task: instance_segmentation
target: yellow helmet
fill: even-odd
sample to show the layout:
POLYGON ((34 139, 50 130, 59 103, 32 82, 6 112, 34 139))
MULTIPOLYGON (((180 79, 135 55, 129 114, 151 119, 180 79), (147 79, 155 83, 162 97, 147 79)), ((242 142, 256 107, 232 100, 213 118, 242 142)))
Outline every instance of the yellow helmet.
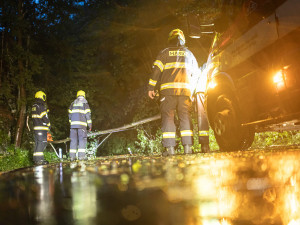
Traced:
POLYGON ((38 91, 37 93, 36 91, 35 98, 39 98, 43 100, 44 101, 46 101, 46 94, 42 91, 38 91))
POLYGON ((176 29, 172 30, 169 34, 168 41, 170 41, 176 38, 178 38, 180 42, 181 45, 184 45, 185 43, 185 37, 183 33, 180 29, 176 29))
POLYGON ((77 97, 82 96, 85 98, 85 92, 81 90, 80 89, 77 93, 77 97))

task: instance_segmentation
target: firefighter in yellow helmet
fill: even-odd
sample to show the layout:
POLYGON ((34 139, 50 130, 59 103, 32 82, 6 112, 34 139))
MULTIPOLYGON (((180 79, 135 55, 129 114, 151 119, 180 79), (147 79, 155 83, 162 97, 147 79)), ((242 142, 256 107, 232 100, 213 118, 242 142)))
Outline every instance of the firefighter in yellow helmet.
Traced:
POLYGON ((46 106, 45 101, 46 103, 46 94, 42 91, 38 91, 35 95, 35 99, 34 103, 32 107, 32 117, 34 129, 35 147, 33 155, 33 159, 35 163, 35 164, 39 165, 48 164, 49 162, 44 159, 44 149, 46 148, 47 144, 47 134, 50 128, 50 120, 49 120, 46 106))
POLYGON ((86 155, 85 150, 86 152, 87 138, 87 128, 91 131, 92 127, 91 112, 89 105, 86 99, 85 98, 85 92, 81 90, 77 92, 77 97, 74 102, 72 102, 69 108, 70 135, 70 157, 71 161, 77 160, 76 159, 76 154, 78 151, 78 159, 80 160, 84 160, 86 159, 86 155))
POLYGON ((185 45, 185 38, 183 32, 179 29, 174 29, 169 33, 168 42, 169 46, 161 51, 157 57, 153 65, 152 75, 151 75, 148 86, 148 95, 152 100, 155 96, 155 90, 159 90, 160 94, 160 107, 162 122, 162 129, 163 135, 162 144, 167 150, 163 155, 174 155, 176 142, 175 140, 176 134, 176 130, 174 118, 177 111, 180 123, 180 132, 185 154, 189 154, 192 153, 193 136, 192 125, 190 116, 191 104, 191 96, 194 90, 192 79, 200 75, 197 61, 193 54, 185 45))

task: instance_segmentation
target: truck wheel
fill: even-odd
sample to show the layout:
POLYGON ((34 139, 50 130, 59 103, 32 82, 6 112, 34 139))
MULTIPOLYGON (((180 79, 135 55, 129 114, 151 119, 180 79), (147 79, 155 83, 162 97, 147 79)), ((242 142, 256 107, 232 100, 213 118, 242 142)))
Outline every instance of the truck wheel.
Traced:
POLYGON ((215 137, 219 146, 221 151, 241 150, 246 149, 251 146, 254 136, 254 132, 250 132, 250 130, 246 128, 242 128, 240 122, 237 107, 234 98, 228 94, 224 94, 217 97, 215 108, 212 119, 212 127, 214 131, 215 137))
POLYGON ((249 148, 252 144, 254 140, 255 134, 254 130, 253 129, 246 128, 242 129, 243 135, 243 139, 242 137, 240 149, 243 150, 245 150, 249 148))

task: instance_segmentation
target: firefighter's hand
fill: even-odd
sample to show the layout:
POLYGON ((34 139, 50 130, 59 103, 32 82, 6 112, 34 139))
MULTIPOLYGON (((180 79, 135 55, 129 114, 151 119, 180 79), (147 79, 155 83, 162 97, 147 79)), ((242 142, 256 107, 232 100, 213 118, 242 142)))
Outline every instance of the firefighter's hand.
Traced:
POLYGON ((155 95, 156 95, 154 90, 152 91, 148 91, 148 96, 152 99, 154 99, 155 95))

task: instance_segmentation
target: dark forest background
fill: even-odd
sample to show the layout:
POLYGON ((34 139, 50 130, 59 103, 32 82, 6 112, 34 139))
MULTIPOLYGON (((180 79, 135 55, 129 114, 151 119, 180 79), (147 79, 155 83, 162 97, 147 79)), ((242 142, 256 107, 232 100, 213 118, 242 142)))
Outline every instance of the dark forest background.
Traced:
MULTIPOLYGON (((30 112, 35 92, 41 90, 47 94, 47 104, 50 110, 51 131, 56 141, 69 136, 68 107, 75 98, 77 90, 85 90, 92 112, 93 130, 103 130, 113 128, 155 115, 159 112, 157 103, 148 99, 146 89, 153 61, 161 49, 166 46, 167 36, 172 29, 179 28, 183 30, 186 35, 187 45, 195 54, 199 62, 199 66, 205 62, 212 37, 208 35, 198 39, 192 39, 188 37, 189 29, 188 18, 192 16, 197 19, 196 23, 211 23, 218 13, 220 1, 202 0, 153 0, 149 1, 133 0, 54 0, 50 1, 42 0, 37 1, 27 0, 0 0, 0 33, 1 37, 0 50, 0 102, 1 150, 4 151, 10 143, 17 147, 32 149, 33 136, 30 130, 30 112)), ((112 135, 102 147, 101 154, 108 154, 135 141, 137 136, 137 129, 112 135)), ((151 130, 156 131, 160 126, 159 121, 146 125, 151 130)))

